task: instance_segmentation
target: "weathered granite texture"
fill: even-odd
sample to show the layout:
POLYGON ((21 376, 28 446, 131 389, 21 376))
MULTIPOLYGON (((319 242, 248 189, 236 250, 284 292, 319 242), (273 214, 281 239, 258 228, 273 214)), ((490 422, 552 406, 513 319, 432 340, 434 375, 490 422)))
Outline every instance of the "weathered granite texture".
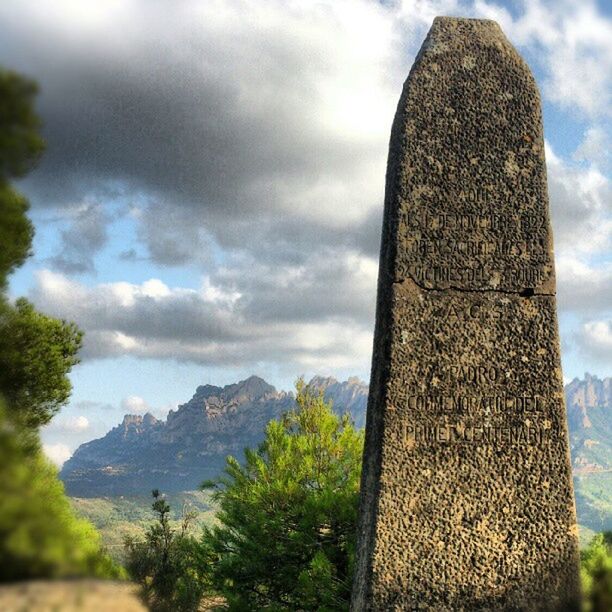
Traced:
POLYGON ((532 74, 494 21, 436 18, 404 86, 391 133, 379 278, 377 313, 367 426, 353 610, 573 610, 578 600, 578 552, 556 316, 554 273, 539 95, 532 74))

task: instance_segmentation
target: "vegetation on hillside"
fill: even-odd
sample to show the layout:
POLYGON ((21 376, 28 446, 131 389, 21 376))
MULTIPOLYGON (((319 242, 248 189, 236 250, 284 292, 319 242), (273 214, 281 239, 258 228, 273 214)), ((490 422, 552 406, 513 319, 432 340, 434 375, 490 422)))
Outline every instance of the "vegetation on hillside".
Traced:
MULTIPOLYGON (((146 542, 137 547, 128 543, 130 573, 143 585, 148 600, 158 609, 190 612, 197 609, 197 595, 222 595, 225 610, 348 610, 351 589, 363 432, 354 429, 349 419, 336 416, 320 395, 314 395, 299 380, 295 410, 268 425, 264 442, 255 450, 246 450, 244 464, 229 456, 223 478, 204 486, 216 486, 214 497, 218 506, 217 525, 205 527, 201 540, 197 541, 183 530, 171 527, 168 518, 170 509, 166 501, 156 500, 154 507, 159 516, 159 524, 147 532, 146 542)), ((612 577, 612 534, 599 534, 583 552, 581 573, 585 596, 584 611, 601 612, 611 609, 612 577)))
MULTIPOLYGON (((98 498, 69 498, 76 513, 93 524, 101 535, 110 556, 118 563, 125 564, 127 556, 124 544, 127 537, 134 541, 144 541, 146 532, 154 521, 154 516, 151 509, 151 499, 150 495, 140 495, 98 498)), ((169 519, 171 528, 179 529, 183 516, 183 510, 188 508, 195 516, 191 526, 195 534, 204 524, 211 524, 214 520, 215 509, 211 501, 209 492, 201 491, 187 491, 180 493, 164 494, 164 498, 170 507, 169 519)))
POLYGON ((126 538, 127 560, 126 566, 130 574, 142 587, 144 599, 151 610, 158 612, 192 611, 198 609, 203 594, 208 585, 209 566, 205 558, 205 551, 194 536, 190 534, 190 527, 197 514, 184 509, 180 528, 173 528, 170 521, 170 506, 158 490, 154 490, 152 508, 158 520, 146 530, 144 540, 138 541, 131 537, 126 538))
POLYGON ((67 374, 77 362, 77 353, 81 344, 81 333, 74 324, 54 319, 38 312, 23 298, 12 304, 7 297, 8 275, 24 262, 31 251, 33 227, 27 216, 28 201, 11 186, 11 180, 22 176, 33 167, 45 147, 39 133, 40 122, 34 110, 35 84, 14 73, 0 69, 0 261, 0 481, 3 487, 0 497, 0 581, 40 577, 89 575, 118 577, 122 573, 102 550, 99 536, 91 525, 75 516, 54 467, 42 454, 37 427, 48 422, 68 400, 71 387, 67 374))

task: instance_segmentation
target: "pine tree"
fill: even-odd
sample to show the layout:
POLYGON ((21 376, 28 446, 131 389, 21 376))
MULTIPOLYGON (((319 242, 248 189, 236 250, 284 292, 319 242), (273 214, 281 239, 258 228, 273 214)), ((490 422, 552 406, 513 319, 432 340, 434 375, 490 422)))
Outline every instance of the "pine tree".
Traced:
POLYGON ((348 610, 356 533, 356 522, 363 441, 363 433, 354 428, 348 415, 338 417, 321 394, 314 394, 301 379, 297 382, 296 408, 281 419, 268 424, 264 441, 257 450, 246 450, 243 466, 235 458, 228 457, 224 475, 217 483, 216 499, 219 505, 218 525, 204 530, 203 542, 212 570, 212 582, 217 591, 224 595, 233 610, 348 610))

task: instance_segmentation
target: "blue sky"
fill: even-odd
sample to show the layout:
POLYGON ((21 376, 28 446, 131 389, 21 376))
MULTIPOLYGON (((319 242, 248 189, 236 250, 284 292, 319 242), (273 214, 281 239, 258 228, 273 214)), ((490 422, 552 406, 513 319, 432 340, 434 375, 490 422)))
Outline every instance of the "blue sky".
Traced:
POLYGON ((287 390, 298 375, 369 376, 384 174, 390 125, 403 81, 434 16, 439 14, 494 18, 531 66, 542 94, 550 197, 557 266, 559 316, 565 377, 571 378, 589 371, 604 377, 612 372, 612 278, 610 190, 610 80, 612 72, 612 23, 607 3, 554 1, 508 2, 324 0, 319 2, 269 0, 149 1, 25 0, 0 6, 3 64, 35 78, 42 86, 38 104, 49 148, 39 168, 19 185, 31 201, 36 233, 33 257, 12 277, 11 294, 27 296, 47 313, 77 321, 87 334, 81 362, 71 374, 74 390, 71 402, 42 434, 49 454, 60 463, 82 442, 103 434, 127 412, 151 411, 158 416, 189 399, 199 383, 228 384, 254 373, 287 390))

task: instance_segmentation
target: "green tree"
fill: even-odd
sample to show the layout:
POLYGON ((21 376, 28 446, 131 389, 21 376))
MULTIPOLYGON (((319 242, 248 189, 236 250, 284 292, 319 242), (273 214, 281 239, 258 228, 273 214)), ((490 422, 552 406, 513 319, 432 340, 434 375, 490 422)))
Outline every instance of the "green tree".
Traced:
POLYGON ((71 388, 67 375, 77 360, 77 352, 81 343, 81 333, 74 324, 56 320, 38 312, 24 298, 11 305, 6 295, 7 276, 30 255, 33 227, 27 216, 28 201, 10 185, 10 180, 22 176, 34 166, 43 150, 43 142, 38 132, 40 123, 33 106, 36 85, 14 73, 0 69, 0 482, 2 486, 0 497, 0 581, 42 577, 85 575, 120 577, 122 573, 102 550, 99 535, 90 524, 75 517, 55 469, 42 454, 37 426, 47 423, 68 399, 71 388))
POLYGON ((157 489, 152 492, 154 500, 152 508, 157 517, 157 521, 149 527, 142 542, 137 542, 131 537, 126 537, 127 568, 132 578, 142 585, 144 598, 153 611, 186 612, 197 610, 207 583, 206 576, 201 570, 206 567, 202 549, 195 538, 189 534, 189 527, 196 514, 183 510, 183 517, 179 529, 172 527, 170 521, 170 507, 157 489))
POLYGON ((228 457, 224 475, 217 483, 216 500, 219 504, 218 525, 205 529, 202 541, 211 570, 211 581, 217 592, 224 595, 232 610, 348 610, 353 565, 363 438, 363 433, 354 428, 348 416, 337 417, 321 394, 313 394, 301 378, 297 383, 296 408, 281 419, 268 424, 264 441, 257 450, 246 450, 244 466, 232 457, 228 457))
POLYGON ((585 612, 609 612, 612 608, 612 532, 606 532, 595 535, 587 548, 581 554, 581 574, 585 612))
POLYGON ((34 98, 38 89, 33 82, 14 73, 0 68, 0 339, 0 394, 6 401, 8 415, 31 427, 37 427, 48 422, 67 400, 71 389, 67 374, 78 361, 76 356, 81 344, 81 334, 74 324, 56 320, 36 311, 25 299, 18 300, 15 305, 10 304, 5 293, 8 275, 30 255, 34 229, 27 215, 28 201, 9 184, 11 179, 22 177, 37 163, 44 149, 44 143, 39 133, 40 121, 34 110, 34 98))

